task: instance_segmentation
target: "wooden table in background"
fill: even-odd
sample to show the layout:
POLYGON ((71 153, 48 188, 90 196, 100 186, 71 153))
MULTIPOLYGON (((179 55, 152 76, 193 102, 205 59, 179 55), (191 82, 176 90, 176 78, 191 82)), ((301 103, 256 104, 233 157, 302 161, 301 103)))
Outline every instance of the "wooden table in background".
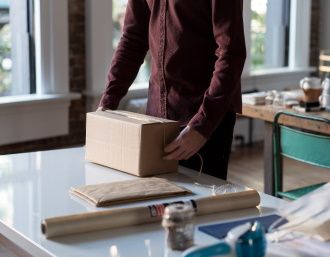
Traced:
MULTIPOLYGON (((275 114, 279 111, 286 111, 295 112, 290 109, 277 108, 272 106, 257 106, 253 105, 243 104, 242 116, 258 119, 264 121, 265 125, 264 136, 264 192, 272 195, 274 194, 273 181, 273 140, 272 142, 273 134, 272 125, 274 118, 275 114)), ((289 116, 282 116, 279 121, 282 124, 296 127, 317 132, 324 134, 330 135, 330 126, 326 124, 314 121, 304 120, 297 118, 289 116)), ((324 117, 330 120, 330 112, 320 111, 322 112, 314 112, 304 113, 305 115, 324 117)))

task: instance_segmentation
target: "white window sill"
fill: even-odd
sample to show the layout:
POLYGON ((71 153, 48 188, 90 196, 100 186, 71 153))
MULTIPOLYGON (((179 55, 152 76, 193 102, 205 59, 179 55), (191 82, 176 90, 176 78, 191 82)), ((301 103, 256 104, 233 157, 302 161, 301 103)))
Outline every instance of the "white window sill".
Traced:
MULTIPOLYGON (((242 81, 244 81, 254 79, 272 79, 276 80, 280 77, 285 78, 290 77, 301 76, 305 74, 308 74, 317 70, 315 67, 298 67, 294 68, 286 67, 279 67, 281 68, 277 68, 263 69, 251 71, 247 74, 243 74, 242 77, 242 81)), ((146 92, 145 89, 147 89, 150 83, 146 82, 141 82, 139 83, 133 83, 129 90, 129 94, 136 95, 136 94, 141 95, 138 93, 142 92, 146 92)))
POLYGON ((260 77, 258 78, 267 77, 278 76, 278 75, 282 76, 295 74, 308 73, 316 71, 316 68, 314 67, 299 67, 295 68, 285 67, 281 67, 279 68, 263 69, 251 71, 250 72, 249 74, 245 75, 242 76, 242 79, 254 77, 260 77))
POLYGON ((36 94, 22 95, 8 96, 0 97, 0 106, 3 107, 8 106, 29 105, 46 103, 53 102, 58 102, 71 100, 78 99, 82 96, 81 95, 77 93, 70 93, 68 94, 54 94, 40 95, 36 94))
POLYGON ((310 75, 310 73, 316 71, 316 68, 312 67, 300 67, 294 68, 285 67, 281 68, 260 70, 253 71, 248 74, 243 74, 242 79, 242 90, 246 90, 257 89, 261 91, 263 90, 267 91, 268 90, 281 90, 289 88, 298 88, 300 80, 305 77, 310 75))
MULTIPOLYGON (((278 68, 252 71, 248 74, 242 74, 242 90, 250 90, 254 89, 263 90, 282 90, 288 88, 298 87, 300 79, 306 76, 309 76, 310 73, 316 71, 316 68, 312 67, 291 68, 288 67, 278 68)), ((125 108, 131 99, 146 98, 148 93, 148 81, 143 83, 134 83, 130 88, 127 94, 123 99, 120 104, 119 108, 125 108)), ((86 92, 85 95, 92 99, 90 106, 87 110, 95 110, 101 96, 102 92, 86 92)))
POLYGON ((41 139, 69 134, 69 109, 71 100, 77 99, 81 98, 80 94, 72 93, 65 95, 29 95, 0 97, 0 124, 2 124, 0 131, 0 145, 4 145, 28 141, 41 139))

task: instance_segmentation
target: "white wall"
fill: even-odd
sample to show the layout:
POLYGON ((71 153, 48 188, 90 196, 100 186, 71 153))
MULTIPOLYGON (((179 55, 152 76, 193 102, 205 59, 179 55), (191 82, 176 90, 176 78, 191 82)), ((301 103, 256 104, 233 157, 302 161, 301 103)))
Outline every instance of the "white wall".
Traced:
POLYGON ((320 31, 320 48, 323 49, 330 49, 330 1, 328 0, 321 0, 321 12, 320 31))

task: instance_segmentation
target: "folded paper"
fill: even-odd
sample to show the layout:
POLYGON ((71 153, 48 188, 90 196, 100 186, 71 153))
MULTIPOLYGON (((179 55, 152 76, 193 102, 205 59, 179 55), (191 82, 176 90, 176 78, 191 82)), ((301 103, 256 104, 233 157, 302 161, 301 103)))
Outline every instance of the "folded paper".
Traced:
POLYGON ((110 206, 111 205, 150 199, 166 197, 180 195, 191 193, 190 191, 182 187, 180 187, 163 178, 143 178, 124 181, 119 181, 113 182, 94 185, 89 185, 71 188, 71 193, 81 198, 98 207, 110 206))
POLYGON ((312 236, 316 236, 320 238, 325 241, 330 241, 330 182, 320 188, 292 202, 285 202, 278 210, 279 214, 287 219, 289 223, 287 223, 278 229, 287 232, 293 232, 297 231, 312 236))

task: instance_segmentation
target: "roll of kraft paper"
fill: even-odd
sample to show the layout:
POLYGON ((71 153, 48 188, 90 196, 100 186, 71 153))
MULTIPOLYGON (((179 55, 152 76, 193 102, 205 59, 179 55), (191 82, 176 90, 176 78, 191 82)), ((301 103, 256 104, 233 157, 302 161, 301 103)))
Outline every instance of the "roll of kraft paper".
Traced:
MULTIPOLYGON (((84 233, 108 229, 141 224, 156 222, 161 220, 164 210, 167 205, 180 202, 175 202, 171 203, 166 203, 155 205, 136 207, 115 209, 113 210, 101 211, 64 216, 49 218, 45 219, 42 223, 42 233, 48 238, 59 236, 84 233)), ((196 210, 196 215, 202 215, 255 207, 260 204, 260 196, 256 190, 248 190, 246 191, 238 192, 201 198, 188 201, 196 210)))

